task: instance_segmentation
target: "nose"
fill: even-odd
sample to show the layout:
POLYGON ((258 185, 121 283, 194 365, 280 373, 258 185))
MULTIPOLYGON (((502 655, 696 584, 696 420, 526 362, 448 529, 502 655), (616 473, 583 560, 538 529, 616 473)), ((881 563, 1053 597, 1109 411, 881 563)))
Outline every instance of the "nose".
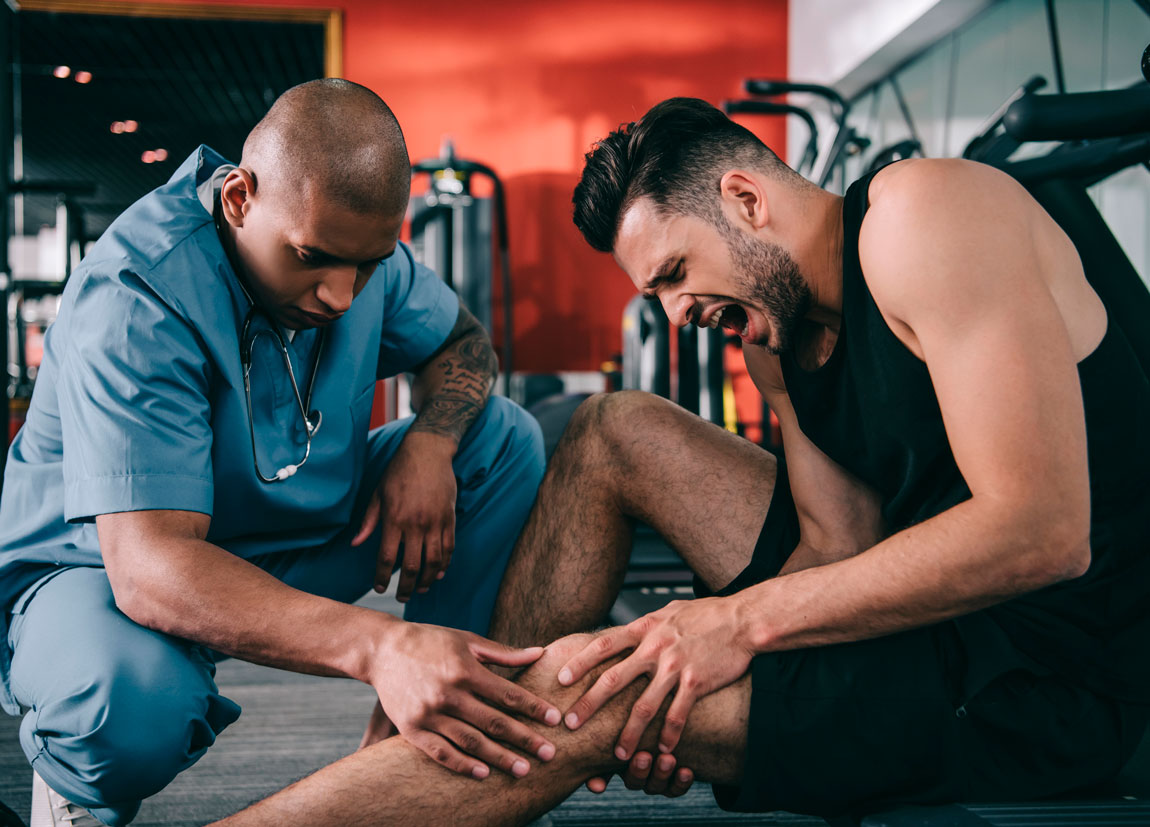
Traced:
POLYGON ((695 304, 693 297, 685 293, 663 293, 660 298, 668 318, 673 325, 680 328, 685 327, 691 320, 690 313, 695 304))
POLYGON ((316 288, 316 298, 333 313, 343 313, 348 310, 355 295, 355 287, 357 270, 354 266, 331 268, 327 270, 316 288))

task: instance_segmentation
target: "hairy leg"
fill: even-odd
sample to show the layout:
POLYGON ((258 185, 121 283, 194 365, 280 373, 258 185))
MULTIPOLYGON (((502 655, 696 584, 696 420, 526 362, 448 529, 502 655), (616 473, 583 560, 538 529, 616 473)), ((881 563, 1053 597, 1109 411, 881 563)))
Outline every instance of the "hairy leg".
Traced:
POLYGON ((659 397, 639 392, 618 392, 591 397, 576 411, 550 463, 534 508, 513 552, 496 605, 489 636, 512 645, 536 645, 601 623, 622 584, 636 518, 650 525, 666 539, 709 586, 718 589, 730 581, 748 564, 772 497, 777 472, 773 455, 659 397))
MULTIPOLYGON (((224 821, 218 827, 250 827, 254 825, 307 824, 313 827, 359 825, 523 825, 560 803, 590 777, 619 770, 624 764, 613 756, 614 745, 631 707, 644 685, 640 682, 624 690, 606 707, 574 733, 562 727, 543 728, 558 748, 555 758, 543 764, 531 758, 532 770, 520 780, 498 772, 481 781, 450 772, 398 736, 354 753, 224 821)), ((750 699, 750 678, 745 678, 698 701, 675 754, 707 781, 736 784, 741 775, 750 699)), ((519 682, 565 710, 582 694, 609 663, 572 687, 561 687, 554 678, 560 666, 584 646, 591 636, 575 635, 555 642, 519 682)), ((662 719, 661 713, 649 729, 641 746, 653 750, 662 719)))

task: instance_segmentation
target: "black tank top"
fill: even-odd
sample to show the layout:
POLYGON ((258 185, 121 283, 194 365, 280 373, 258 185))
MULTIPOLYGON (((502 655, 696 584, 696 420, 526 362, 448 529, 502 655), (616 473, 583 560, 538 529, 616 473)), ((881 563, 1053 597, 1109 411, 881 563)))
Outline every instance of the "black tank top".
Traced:
MULTIPOLYGON (((1092 562, 1087 574, 959 619, 955 623, 966 646, 997 653, 982 660, 985 675, 1035 663, 1116 698, 1150 703, 1150 383, 1122 331, 1112 321, 1099 347, 1077 365, 1085 404, 1092 509, 1092 562)), ((841 327, 831 355, 820 368, 805 371, 790 352, 781 359, 786 388, 804 434, 829 457, 878 492, 890 534, 927 519, 971 496, 954 459, 926 365, 907 349, 886 324, 867 287, 858 258, 858 235, 867 207, 871 174, 851 185, 844 198, 843 290, 841 327)), ((1088 280, 1106 276, 1087 273, 1088 280)))

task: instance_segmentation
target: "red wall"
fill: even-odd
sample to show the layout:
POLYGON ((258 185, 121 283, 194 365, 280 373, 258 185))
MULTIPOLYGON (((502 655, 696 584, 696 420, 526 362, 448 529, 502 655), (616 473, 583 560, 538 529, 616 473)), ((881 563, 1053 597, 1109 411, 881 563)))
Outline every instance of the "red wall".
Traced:
MULTIPOLYGON (((487 163, 504 179, 508 203, 518 371, 595 370, 621 348, 620 315, 634 288, 608 255, 591 251, 571 222, 570 197, 590 144, 622 122, 636 119, 657 101, 676 95, 699 96, 714 103, 740 94, 740 81, 747 76, 784 76, 786 67, 787 0, 554 0, 550 2, 400 1, 350 0, 259 0, 258 5, 338 7, 344 11, 344 75, 377 91, 395 111, 404 128, 413 160, 438 156, 442 136, 452 135, 458 155, 487 163)), ((746 123, 784 156, 782 121, 749 118, 746 123)), ((502 335, 497 313, 496 343, 502 335)))

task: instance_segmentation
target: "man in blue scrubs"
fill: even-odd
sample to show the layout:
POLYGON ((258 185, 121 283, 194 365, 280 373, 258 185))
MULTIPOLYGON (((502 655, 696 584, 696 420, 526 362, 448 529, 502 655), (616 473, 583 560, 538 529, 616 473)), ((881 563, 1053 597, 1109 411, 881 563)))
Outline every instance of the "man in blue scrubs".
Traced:
POLYGON ((9 714, 24 712, 20 739, 34 770, 33 823, 129 823, 147 797, 197 760, 241 710, 214 685, 214 662, 224 655, 300 672, 357 678, 373 686, 381 702, 363 739, 368 744, 395 729, 451 770, 482 778, 494 768, 521 777, 529 766, 507 743, 549 761, 555 748, 507 712, 556 724, 556 708, 490 672, 483 663, 523 666, 539 658, 541 649, 514 650, 483 639, 510 550, 534 499, 543 468, 539 428, 522 410, 503 399, 488 399, 497 364, 486 334, 451 291, 397 242, 411 182, 409 162, 398 122, 375 93, 344 80, 306 83, 285 93, 247 139, 238 167, 201 146, 167 183, 129 208, 98 241, 66 287, 58 319, 46 336, 45 357, 26 424, 12 446, 0 510, 0 700, 9 714), (368 433, 368 423, 377 379, 412 371, 417 416, 368 433), (349 604, 373 587, 384 589, 395 567, 407 622, 349 604))

